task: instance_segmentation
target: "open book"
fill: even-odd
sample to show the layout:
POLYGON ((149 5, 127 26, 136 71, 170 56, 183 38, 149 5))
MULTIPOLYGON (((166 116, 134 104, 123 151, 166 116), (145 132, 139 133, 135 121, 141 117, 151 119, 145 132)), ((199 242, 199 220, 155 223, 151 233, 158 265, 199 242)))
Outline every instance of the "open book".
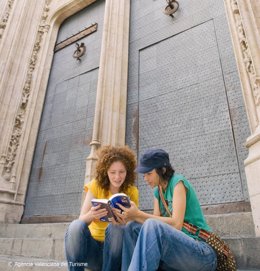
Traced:
POLYGON ((113 217, 116 221, 116 217, 113 213, 112 208, 116 208, 120 210, 121 210, 117 203, 119 203, 125 207, 128 208, 131 206, 129 197, 126 194, 122 193, 117 193, 113 195, 108 199, 92 199, 91 201, 93 206, 101 205, 100 206, 100 208, 104 208, 107 209, 107 215, 104 217, 100 218, 101 221, 107 222, 111 222, 113 217))

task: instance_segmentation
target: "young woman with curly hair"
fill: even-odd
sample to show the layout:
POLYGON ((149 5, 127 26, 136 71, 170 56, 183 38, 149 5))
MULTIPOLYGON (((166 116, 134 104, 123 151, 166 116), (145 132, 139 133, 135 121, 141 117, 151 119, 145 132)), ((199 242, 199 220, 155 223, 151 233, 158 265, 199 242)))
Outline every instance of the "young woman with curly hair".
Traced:
POLYGON ((79 218, 71 223, 65 235, 65 248, 69 271, 83 271, 85 267, 94 270, 121 270, 121 256, 122 244, 118 240, 122 240, 121 229, 126 222, 122 217, 118 216, 117 211, 113 210, 117 217, 117 221, 112 220, 113 227, 106 233, 109 222, 100 221, 101 218, 107 214, 106 209, 101 209, 99 205, 94 207, 92 206, 91 201, 93 198, 102 199, 107 199, 114 194, 122 192, 128 195, 133 202, 138 205, 138 190, 134 185, 136 177, 135 169, 136 165, 136 157, 132 150, 126 146, 120 147, 104 146, 99 151, 95 177, 92 181, 85 185, 86 196, 82 206, 79 218), (113 243, 109 238, 109 248, 104 241, 112 232, 117 234, 117 241, 113 243), (106 264, 102 268, 103 260, 106 264))

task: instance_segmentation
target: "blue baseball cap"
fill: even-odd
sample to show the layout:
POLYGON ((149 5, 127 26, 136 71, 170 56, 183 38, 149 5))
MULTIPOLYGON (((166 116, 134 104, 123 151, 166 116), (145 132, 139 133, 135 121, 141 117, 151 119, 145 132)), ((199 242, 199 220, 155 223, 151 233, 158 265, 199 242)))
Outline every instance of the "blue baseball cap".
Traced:
POLYGON ((169 160, 169 156, 167 152, 161 149, 149 149, 141 156, 139 164, 136 169, 137 172, 140 173, 146 173, 152 171, 153 169, 160 168, 171 165, 169 160))

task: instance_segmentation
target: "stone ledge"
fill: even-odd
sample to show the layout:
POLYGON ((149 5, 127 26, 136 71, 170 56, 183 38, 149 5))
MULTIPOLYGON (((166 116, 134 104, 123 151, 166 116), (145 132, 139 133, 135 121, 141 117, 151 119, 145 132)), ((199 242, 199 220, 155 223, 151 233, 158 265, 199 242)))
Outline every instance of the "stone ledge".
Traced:
POLYGON ((256 268, 260 269, 260 237, 247 237, 245 238, 226 238, 224 239, 229 245, 235 256, 237 262, 237 266, 240 268, 252 268, 250 269, 256 268))

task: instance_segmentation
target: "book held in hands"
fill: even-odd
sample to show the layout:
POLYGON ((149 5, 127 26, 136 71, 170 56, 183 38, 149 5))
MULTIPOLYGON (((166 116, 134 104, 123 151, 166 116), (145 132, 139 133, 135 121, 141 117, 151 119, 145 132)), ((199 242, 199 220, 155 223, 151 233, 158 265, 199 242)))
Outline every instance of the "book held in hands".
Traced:
POLYGON ((122 193, 117 193, 113 195, 108 199, 92 199, 91 201, 93 206, 95 206, 100 205, 100 209, 104 208, 105 209, 107 210, 107 215, 104 217, 100 218, 101 221, 106 222, 111 222, 113 217, 116 221, 116 217, 114 214, 112 210, 112 208, 116 208, 122 211, 120 207, 116 204, 118 203, 122 205, 127 208, 128 208, 131 206, 129 197, 126 194, 122 193))

